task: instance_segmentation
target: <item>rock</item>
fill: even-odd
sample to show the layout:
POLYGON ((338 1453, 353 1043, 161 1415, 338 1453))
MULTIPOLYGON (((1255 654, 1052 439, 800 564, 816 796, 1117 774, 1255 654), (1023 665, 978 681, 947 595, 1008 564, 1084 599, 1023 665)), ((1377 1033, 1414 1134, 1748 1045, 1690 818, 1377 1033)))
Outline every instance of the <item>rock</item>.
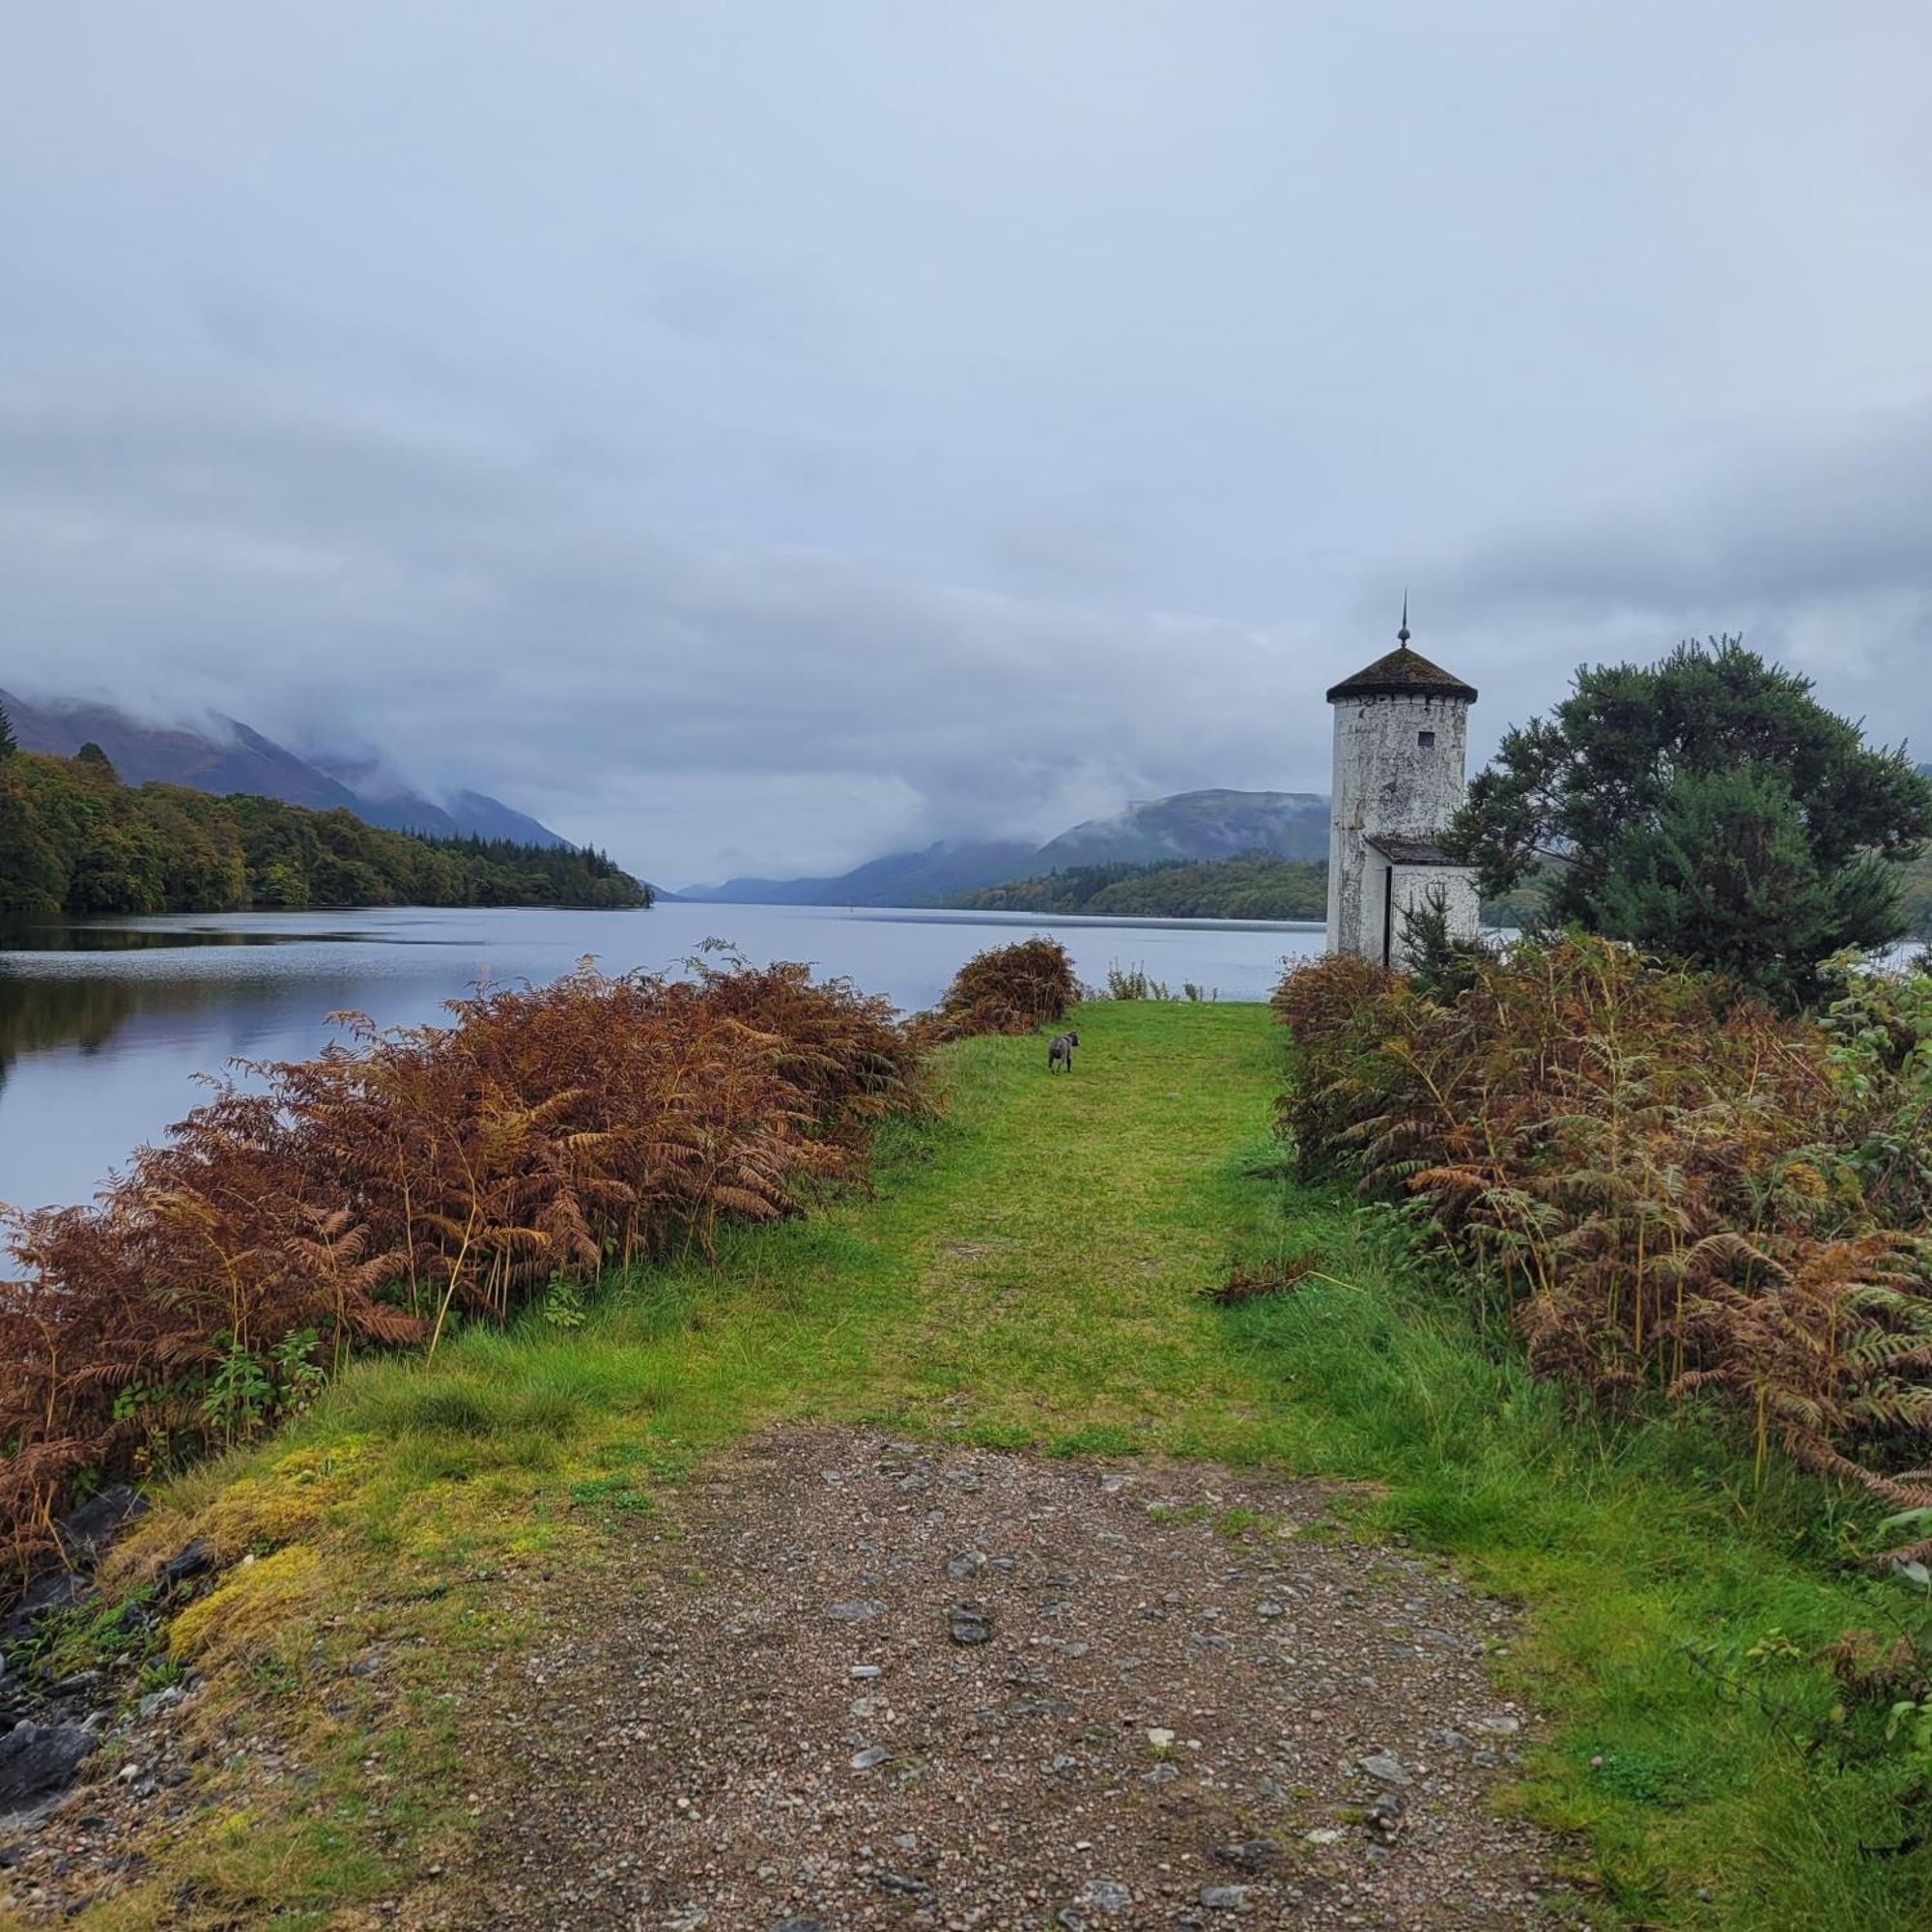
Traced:
POLYGON ((1306 1842, 1320 1846, 1327 1846, 1341 1842, 1347 1834, 1340 1829, 1331 1827, 1313 1830, 1304 1834, 1306 1842))
POLYGON ((45 1615, 74 1607, 86 1598, 89 1586, 85 1578, 72 1571, 59 1569, 43 1575, 33 1582, 0 1626, 0 1643, 12 1643, 29 1635, 45 1615))
POLYGON ((885 1607, 884 1604, 875 1600, 851 1600, 831 1605, 824 1613, 828 1619, 839 1623, 855 1623, 869 1620, 881 1614, 885 1607))
POLYGON ((990 1640, 992 1634, 992 1615, 983 1605, 969 1601, 963 1601, 954 1605, 949 1614, 949 1630, 952 1640, 956 1644, 964 1646, 983 1644, 990 1640))
POLYGON ((156 1620, 148 1603, 136 1598, 131 1598, 124 1604, 115 1620, 117 1628, 128 1633, 154 1629, 156 1620))
POLYGON ((1199 1903, 1207 1909, 1221 1911, 1240 1911, 1246 1908, 1252 1888, 1245 1885, 1210 1885, 1203 1887, 1199 1894, 1199 1903))
POLYGON ((1382 1749, 1359 1760, 1359 1768, 1368 1776, 1381 1782, 1396 1785, 1406 1785, 1412 1781, 1411 1776, 1391 1752, 1382 1749))
POLYGON ((871 1746, 864 1748, 854 1754, 849 1761, 851 1770, 862 1772, 872 1769, 891 1761, 894 1754, 889 1748, 881 1746, 871 1746))
POLYGON ((1157 1751, 1171 1749, 1175 1742, 1175 1733, 1171 1728, 1158 1726, 1149 1728, 1147 1735, 1150 1746, 1157 1751))
POLYGON ((823 1922, 815 1918, 805 1916, 793 1916, 779 1921, 773 1928, 773 1932, 826 1932, 823 1922))
POLYGON ((945 1567, 946 1576, 952 1580, 965 1580, 984 1568, 987 1560, 983 1552, 977 1549, 970 1549, 955 1554, 947 1560, 945 1567))
POLYGON ((23 1720, 0 1741, 0 1811, 20 1810, 67 1789, 81 1764, 98 1746, 99 1739, 84 1726, 65 1724, 45 1726, 23 1720))
POLYGON ((1366 1809, 1364 1819, 1370 1831, 1385 1841, 1393 1838, 1402 1830, 1406 1802, 1398 1793, 1391 1791, 1379 1795, 1366 1809))
POLYGON ((1102 1877, 1088 1881, 1076 1896, 1075 1906, 1113 1916, 1125 1911, 1132 1905, 1132 1892, 1128 1886, 1115 1879, 1102 1877))
POLYGON ((1220 1848, 1219 1856, 1227 1861, 1248 1871, 1264 1871, 1281 1857, 1282 1848, 1277 1841, 1264 1837, 1257 1837, 1220 1848))
POLYGON ((924 1897, 930 1894, 930 1885, 910 1876, 890 1872, 881 1872, 876 1881, 880 1889, 897 1895, 911 1897, 924 1897))
POLYGON ((54 1527, 71 1565, 91 1571, 127 1524, 147 1511, 149 1502, 128 1484, 112 1485, 61 1520, 54 1527))
POLYGON ((1521 1727, 1520 1719, 1510 1715, 1501 1715, 1477 1720, 1471 1728, 1492 1736, 1509 1736, 1518 1733, 1521 1727))
POLYGON ((200 1576, 214 1567, 216 1556, 215 1548, 205 1539, 198 1536, 193 1538, 163 1566, 159 1578, 162 1588, 172 1589, 200 1576))
POLYGON ((876 1663, 853 1663, 848 1669, 848 1676, 855 1680, 869 1680, 878 1678, 881 1673, 881 1666, 876 1663))

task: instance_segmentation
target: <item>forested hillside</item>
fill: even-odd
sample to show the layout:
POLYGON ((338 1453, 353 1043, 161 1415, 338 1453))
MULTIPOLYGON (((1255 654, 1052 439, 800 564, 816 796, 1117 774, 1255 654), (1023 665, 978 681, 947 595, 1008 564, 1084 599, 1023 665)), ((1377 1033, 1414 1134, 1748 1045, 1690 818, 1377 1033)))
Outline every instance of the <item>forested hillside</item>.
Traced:
POLYGON ((954 903, 973 909, 1177 918, 1319 919, 1325 917, 1326 867, 1319 863, 1292 863, 1258 853, 1228 861, 1161 865, 1117 864, 1075 867, 963 895, 954 903))
POLYGON ((435 838, 471 836, 540 845, 561 845, 568 842, 539 821, 485 794, 463 788, 440 799, 429 797, 374 753, 331 756, 300 755, 237 719, 216 714, 199 725, 150 722, 105 703, 55 698, 33 701, 0 689, 0 704, 20 749, 66 758, 91 741, 104 751, 120 775, 130 784, 168 783, 224 796, 240 793, 277 799, 313 810, 344 809, 371 825, 435 838))
POLYGON ((648 890, 599 852, 467 838, 435 839, 371 827, 344 810, 314 810, 245 793, 222 797, 170 784, 125 785, 96 746, 70 759, 12 751, 0 723, 0 912, 83 915, 387 905, 558 905, 634 908, 650 903, 648 890))

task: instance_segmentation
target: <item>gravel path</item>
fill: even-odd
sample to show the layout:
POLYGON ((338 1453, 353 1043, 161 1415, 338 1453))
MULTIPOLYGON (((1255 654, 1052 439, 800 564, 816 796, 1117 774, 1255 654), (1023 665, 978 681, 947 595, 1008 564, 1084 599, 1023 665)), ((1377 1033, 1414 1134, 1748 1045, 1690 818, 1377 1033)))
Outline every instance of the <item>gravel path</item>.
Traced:
POLYGON ((1202 1464, 1048 1461, 839 1431, 768 1435, 699 1474, 639 1536, 645 1548, 553 1614, 547 1639, 498 1678, 481 1721, 505 1770, 477 1791, 483 1822, 473 1859, 406 1903, 402 1920, 419 1926, 710 1928, 712 1932, 842 1932, 855 1927, 1042 1928, 1320 1926, 1502 1927, 1537 1921, 1549 1841, 1490 1813, 1488 1795, 1532 1720, 1490 1688, 1481 1656, 1510 1635, 1510 1615, 1405 1551, 1311 1539, 1325 1492, 1202 1464))

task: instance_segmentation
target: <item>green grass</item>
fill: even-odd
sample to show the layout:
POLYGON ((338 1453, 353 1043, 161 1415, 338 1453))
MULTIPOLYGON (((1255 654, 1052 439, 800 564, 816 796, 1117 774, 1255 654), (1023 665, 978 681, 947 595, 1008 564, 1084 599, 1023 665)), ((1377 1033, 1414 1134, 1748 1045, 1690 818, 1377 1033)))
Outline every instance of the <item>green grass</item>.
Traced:
POLYGON ((1928 1852, 1880 1853, 1902 1838, 1898 1797, 1920 1774, 1898 1754, 1838 1761, 1872 1741, 1872 1719, 1833 1726, 1833 1685, 1805 1656, 1846 1627, 1896 1618, 1897 1593, 1850 1567, 1869 1516, 1787 1474, 1753 1488, 1749 1463, 1694 1417, 1615 1430, 1574 1415, 1407 1260, 1397 1229, 1334 1191, 1297 1185, 1267 1135, 1281 1055, 1264 1008, 1101 1002, 1081 1011, 1079 1071, 1049 1080, 1038 1040, 978 1040, 944 1050, 945 1118, 889 1132, 871 1195, 833 1201, 812 1220, 733 1236, 718 1263, 606 1281, 581 1327, 466 1332, 436 1358, 359 1365, 298 1429, 178 1483, 145 1534, 151 1549, 196 1530, 272 1559, 233 1571, 187 1661, 216 1673, 202 1721, 278 1726, 315 1780, 299 1795, 210 1779, 205 1820, 154 1853, 156 1879, 86 1923, 134 1926, 159 1906, 303 1925, 409 1883, 411 1872, 470 1828, 467 1769, 492 1742, 464 1734, 458 1696, 493 1658, 526 1640, 559 1574, 637 1559, 639 1534, 661 1534, 653 1498, 709 1452, 778 1418, 859 1422, 1056 1453, 1203 1455, 1339 1478, 1345 1530, 1407 1537, 1527 1606, 1525 1634, 1497 1668, 1555 1721, 1508 1802, 1575 1833, 1575 1867, 1605 1917, 1696 1926, 1886 1928, 1932 1920, 1928 1852), (1199 1296, 1231 1266, 1304 1254, 1318 1264, 1293 1291, 1223 1312, 1199 1296), (342 1663, 376 1645, 407 1661, 342 1694, 342 1663))

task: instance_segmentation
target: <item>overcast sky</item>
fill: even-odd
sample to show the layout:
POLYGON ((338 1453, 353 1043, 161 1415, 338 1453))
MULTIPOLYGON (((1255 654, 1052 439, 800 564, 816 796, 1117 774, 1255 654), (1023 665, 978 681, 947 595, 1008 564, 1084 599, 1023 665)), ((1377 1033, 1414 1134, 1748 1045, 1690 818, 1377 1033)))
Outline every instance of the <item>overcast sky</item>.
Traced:
POLYGON ((0 683, 187 713, 214 704, 296 744, 365 740, 424 781, 490 789, 670 885, 749 869, 825 870, 943 835, 1047 834, 1128 798, 1208 784, 1326 790, 1329 683, 1390 645, 1406 582, 1418 646, 1481 687, 1475 747, 1557 696, 1580 660, 1658 654, 1682 636, 1730 628, 1815 675, 1826 700, 1932 753, 1932 15, 1924 1, 1414 4, 1093 0, 11 0, 0 34, 0 683))

